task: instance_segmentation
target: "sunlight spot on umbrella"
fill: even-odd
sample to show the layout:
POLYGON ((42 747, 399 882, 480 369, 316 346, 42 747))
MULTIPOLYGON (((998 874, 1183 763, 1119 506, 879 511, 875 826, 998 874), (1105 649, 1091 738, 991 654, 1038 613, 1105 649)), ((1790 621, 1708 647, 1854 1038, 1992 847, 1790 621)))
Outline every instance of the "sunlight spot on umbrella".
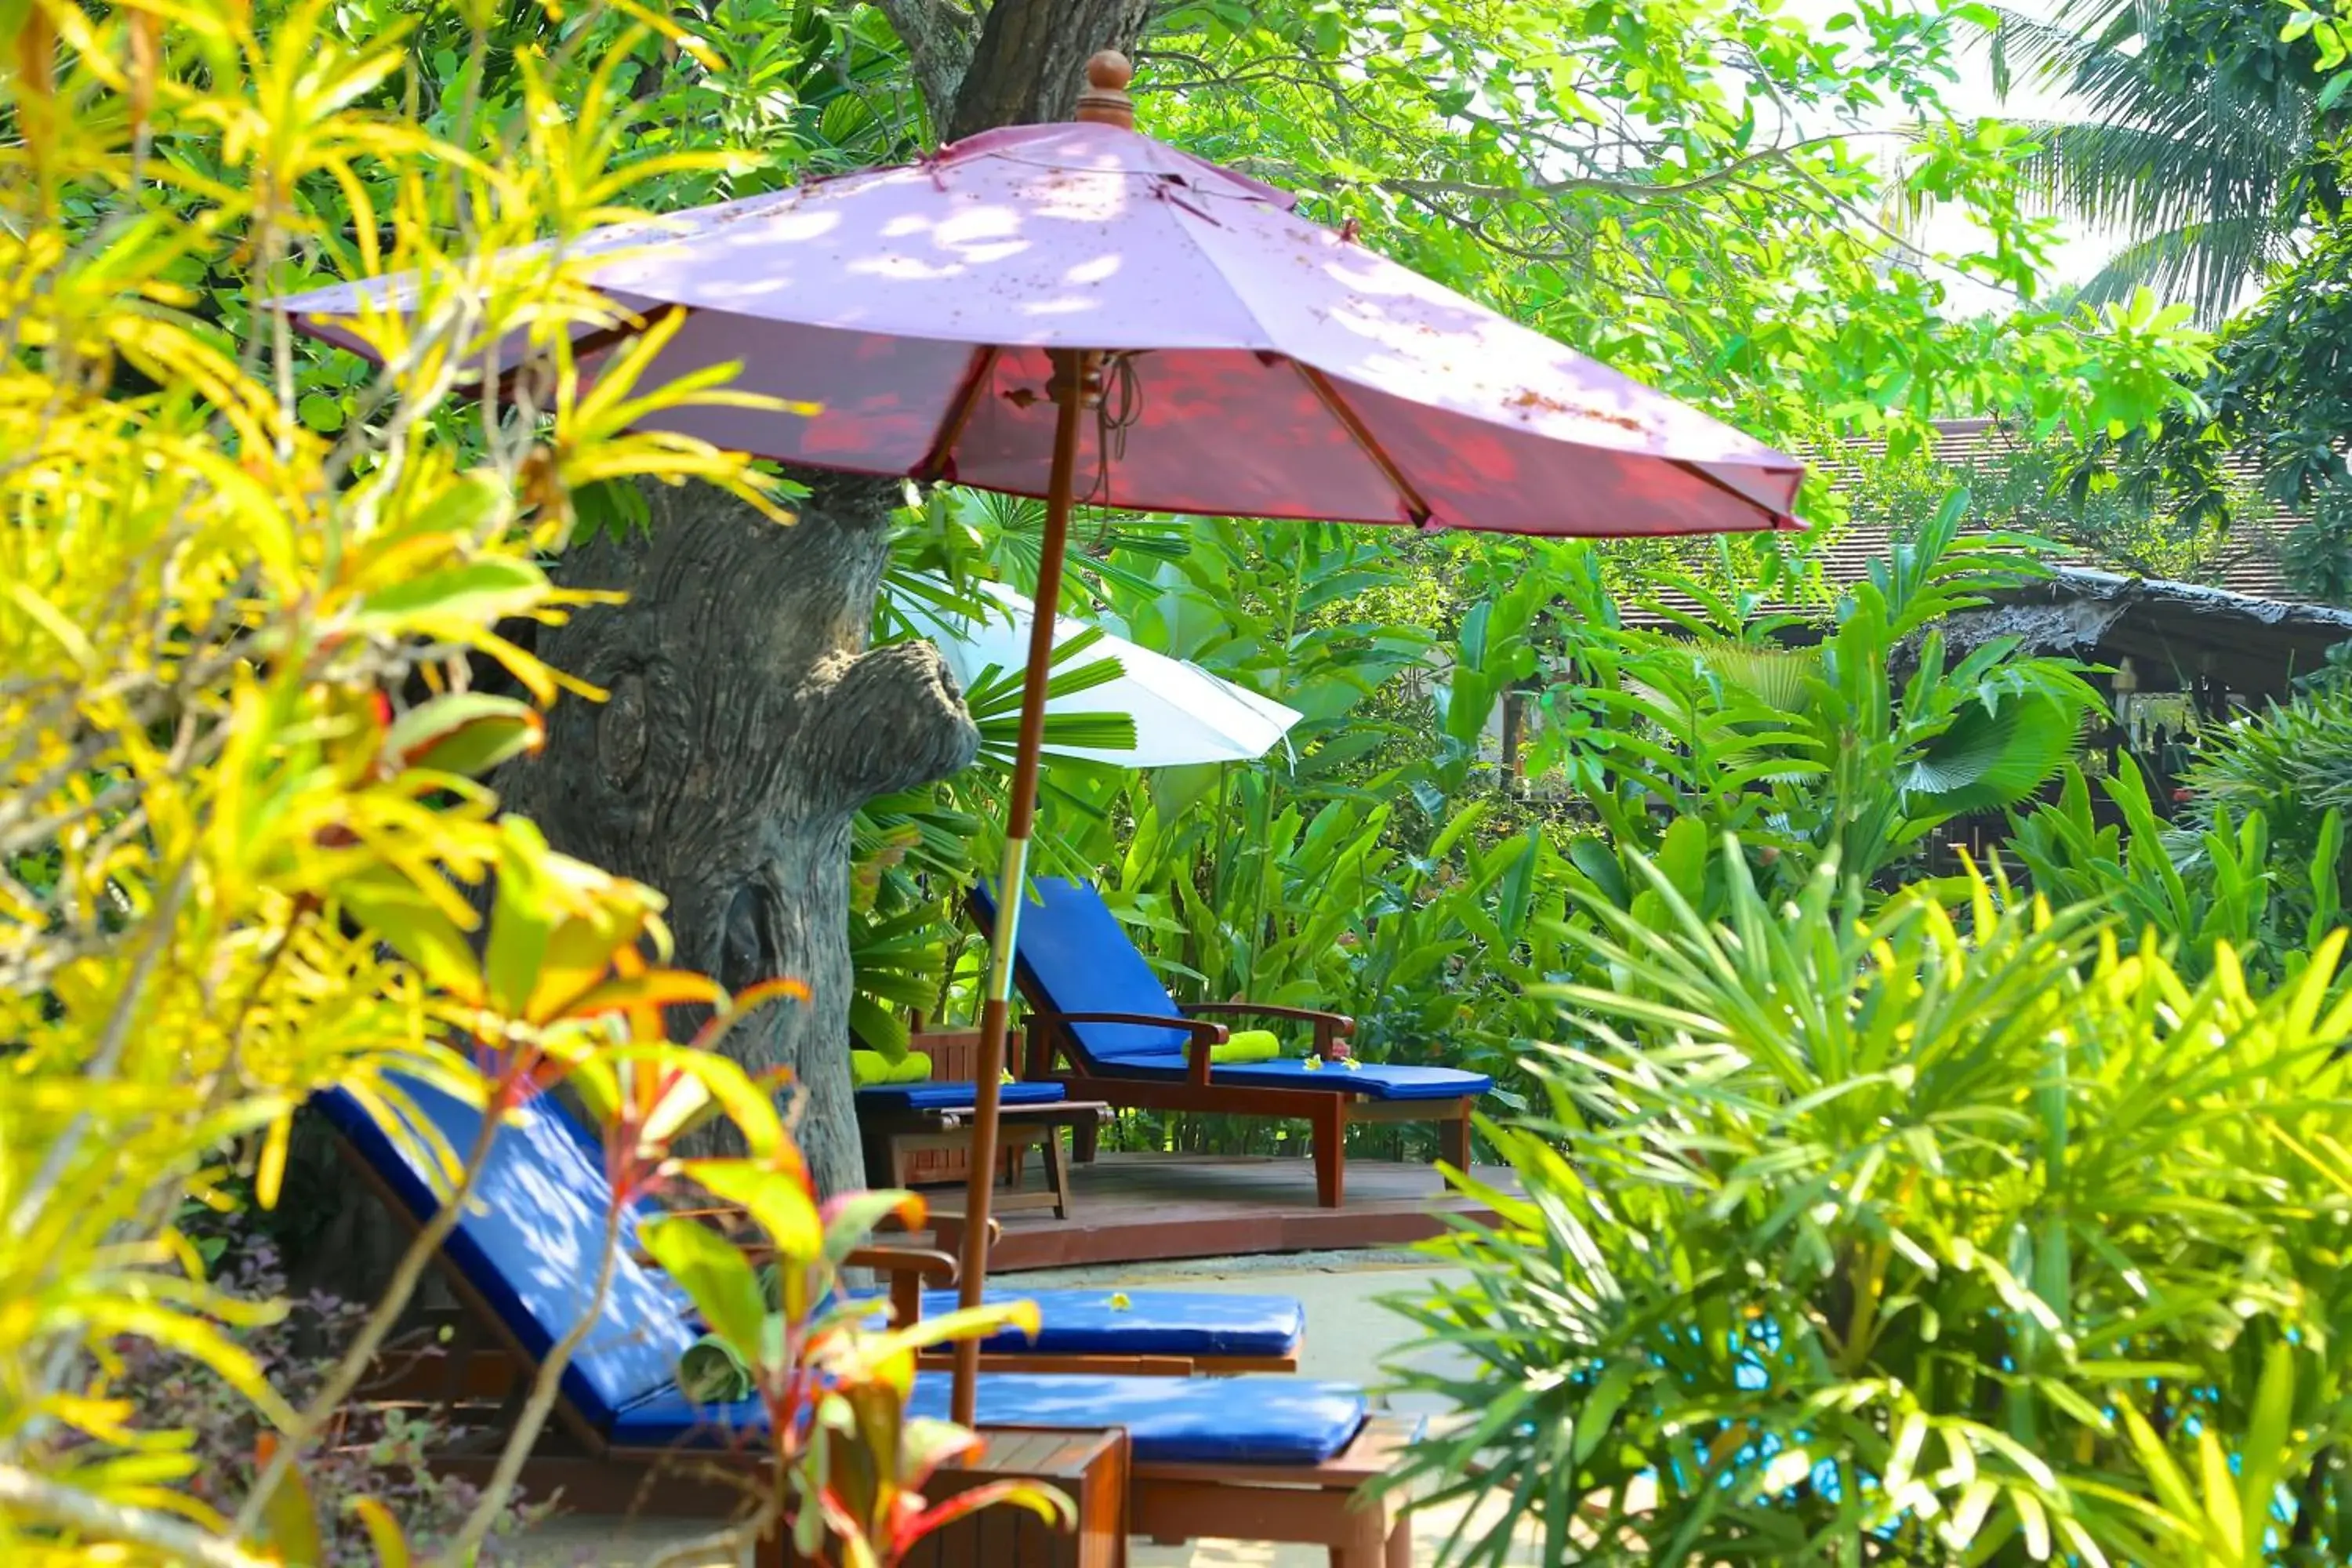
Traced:
POLYGON ((731 243, 757 247, 776 242, 795 243, 818 237, 840 228, 843 219, 840 211, 803 206, 768 216, 755 227, 748 226, 735 229, 729 237, 731 243))
POLYGON ((899 254, 869 258, 847 263, 845 270, 857 275, 907 280, 936 280, 956 276, 967 269, 967 264, 960 260, 948 262, 928 262, 913 257, 899 254))
POLYGON ((1029 316, 1063 316, 1093 311, 1100 310, 1100 301, 1075 295, 1055 300, 1038 301, 1021 307, 1022 314, 1029 316))
POLYGON ((1117 255, 1106 255, 1067 268, 1063 275, 1066 281, 1079 284, 1094 283, 1106 280, 1119 271, 1124 259, 1117 255))
MULTIPOLYGON (((1020 234, 1022 215, 1007 205, 976 205, 964 206, 932 225, 932 231, 941 244, 955 246, 1009 239, 1020 234)), ((896 232, 898 226, 895 223, 885 232, 896 232)))

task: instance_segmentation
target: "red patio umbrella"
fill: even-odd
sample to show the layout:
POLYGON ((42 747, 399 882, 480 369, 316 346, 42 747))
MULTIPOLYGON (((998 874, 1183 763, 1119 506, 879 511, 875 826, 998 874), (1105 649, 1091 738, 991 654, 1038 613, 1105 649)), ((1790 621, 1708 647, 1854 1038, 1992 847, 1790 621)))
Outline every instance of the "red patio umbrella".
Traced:
MULTIPOLYGON (((1136 510, 1403 524, 1551 536, 1667 535, 1792 528, 1801 464, 1293 213, 1294 196, 1134 132, 1126 59, 1108 51, 1091 59, 1076 122, 986 132, 910 165, 860 173, 586 237, 587 280, 617 306, 644 316, 682 307, 686 319, 648 371, 648 385, 714 363, 740 362, 735 386, 822 405, 813 416, 720 406, 672 410, 658 423, 723 447, 801 464, 987 488, 1047 501, 1037 603, 1057 603, 1069 512, 1076 500, 1136 510)), ((967 1306, 981 1300, 1014 942, 1032 830, 1052 618, 1038 616, 1030 647, 983 1016, 961 1290, 967 1306)), ((307 331, 367 353, 364 311, 404 303, 403 279, 333 288, 278 302, 307 331)), ((976 1347, 958 1349, 954 1414, 971 1420, 976 1347)))

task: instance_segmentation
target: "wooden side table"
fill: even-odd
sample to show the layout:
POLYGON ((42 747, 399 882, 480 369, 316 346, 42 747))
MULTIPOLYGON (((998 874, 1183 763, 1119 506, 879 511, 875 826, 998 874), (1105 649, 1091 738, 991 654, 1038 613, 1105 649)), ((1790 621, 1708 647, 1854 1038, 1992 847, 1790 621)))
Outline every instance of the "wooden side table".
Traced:
MULTIPOLYGON (((982 1428, 987 1447, 972 1461, 936 1474, 925 1492, 931 1502, 994 1480, 1013 1478, 1035 1479, 1059 1490, 1076 1506, 1076 1530, 1058 1531, 1025 1510, 1000 1505, 971 1514, 919 1542, 904 1561, 907 1568, 1122 1568, 1127 1560, 1129 1444, 1124 1430, 1067 1430, 1013 1427, 982 1428)), ((795 1554, 764 1542, 762 1567, 808 1568, 795 1554)))
MULTIPOLYGON (((1000 1107, 999 1128, 1003 1146, 1017 1158, 1030 1141, 1040 1144, 1045 1168, 1046 1189, 1041 1192, 1006 1191, 991 1205, 998 1213, 1051 1208, 1057 1218, 1068 1218, 1072 1202, 1069 1159, 1063 1143, 1062 1130, 1094 1126, 1110 1112, 1106 1102, 1066 1100, 1039 1104, 1000 1107)), ((956 1110, 861 1114, 860 1121, 869 1186, 902 1188, 916 1179, 915 1161, 926 1153, 951 1151, 969 1155, 973 1131, 971 1111, 956 1110)), ((1012 1168, 1017 1182, 1018 1163, 1012 1168)))
MULTIPOLYGON (((976 1079, 982 1035, 977 1029, 918 1028, 909 1036, 908 1049, 923 1053, 932 1060, 932 1079, 943 1081, 964 1081, 976 1079)), ((913 1182, 926 1184, 961 1182, 968 1173, 963 1152, 960 1148, 927 1151, 916 1156, 908 1173, 913 1182)), ((1009 1067, 1023 1060, 1024 1033, 1016 1027, 1008 1033, 1003 1059, 1009 1067)), ((1015 1166, 1026 1154, 1024 1142, 1009 1138, 1000 1144, 1000 1151, 1015 1166)))

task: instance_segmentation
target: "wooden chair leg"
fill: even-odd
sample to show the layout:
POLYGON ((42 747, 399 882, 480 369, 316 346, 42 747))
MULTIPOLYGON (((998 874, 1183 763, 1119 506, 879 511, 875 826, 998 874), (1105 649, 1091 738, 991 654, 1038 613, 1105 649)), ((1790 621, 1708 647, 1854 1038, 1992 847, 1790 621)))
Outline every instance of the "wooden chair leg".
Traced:
POLYGON ((1312 1121, 1312 1152, 1315 1167, 1318 1205, 1327 1208, 1341 1207, 1344 1200, 1344 1162, 1348 1101, 1344 1095, 1331 1094, 1328 1106, 1319 1108, 1312 1121))
POLYGON ((1072 1205, 1072 1189, 1069 1163, 1064 1153, 1059 1129, 1047 1128, 1043 1144, 1043 1154, 1047 1181, 1055 1197, 1054 1212, 1057 1219, 1068 1219, 1072 1205))
POLYGON ((1440 1158, 1458 1169, 1466 1171, 1470 1166, 1472 1131, 1472 1111, 1466 1104, 1456 1116, 1440 1124, 1440 1158))
POLYGON ((1328 1548, 1329 1568, 1392 1568, 1393 1538, 1388 1537, 1385 1529, 1387 1509, 1377 1505, 1367 1508, 1349 1507, 1345 1544, 1334 1544, 1328 1548))
POLYGON ((1073 1157, 1076 1162, 1083 1163, 1094 1163, 1097 1155, 1099 1131, 1099 1121, 1091 1119, 1079 1123, 1073 1131, 1073 1157))
POLYGON ((885 1188, 901 1184, 896 1182, 895 1139, 885 1133, 868 1132, 862 1135, 862 1153, 866 1183, 869 1188, 885 1188))
POLYGON ((1412 1568, 1412 1535, 1410 1516, 1401 1513, 1391 1523, 1385 1548, 1383 1568, 1412 1568))

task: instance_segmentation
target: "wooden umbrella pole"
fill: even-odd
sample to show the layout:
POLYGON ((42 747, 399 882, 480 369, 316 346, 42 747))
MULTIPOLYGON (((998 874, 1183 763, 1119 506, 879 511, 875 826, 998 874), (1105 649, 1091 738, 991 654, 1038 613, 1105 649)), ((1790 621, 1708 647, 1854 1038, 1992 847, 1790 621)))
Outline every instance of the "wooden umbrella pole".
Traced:
MULTIPOLYGON (((1055 351, 1051 387, 1057 412, 1045 530, 1019 721, 1003 858, 1000 874, 982 1023, 960 1275, 960 1304, 966 1309, 981 1305, 986 1276, 989 1218, 997 1155, 1001 1079, 1003 1069, 1017 928, 1025 895, 1027 856, 1034 816, 1043 726, 1065 551, 1074 492, 1076 453, 1094 354, 1055 351)), ((964 1339, 955 1348, 951 1415, 968 1427, 974 1420, 979 1344, 964 1339)))

